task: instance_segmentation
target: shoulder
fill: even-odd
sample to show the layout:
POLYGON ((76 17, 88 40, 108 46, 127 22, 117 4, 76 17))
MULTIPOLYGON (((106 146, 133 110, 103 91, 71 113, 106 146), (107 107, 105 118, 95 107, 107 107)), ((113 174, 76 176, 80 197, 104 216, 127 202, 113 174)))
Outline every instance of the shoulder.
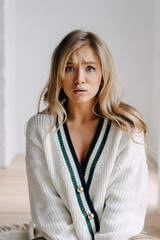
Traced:
POLYGON ((112 120, 105 119, 106 123, 107 121, 107 127, 109 124, 110 128, 109 135, 110 142, 111 140, 114 144, 114 146, 116 145, 120 147, 121 148, 127 144, 131 139, 131 138, 127 132, 126 132, 115 124, 112 120))
POLYGON ((43 114, 40 113, 36 114, 29 118, 29 119, 26 124, 26 134, 29 133, 33 133, 40 132, 44 130, 46 131, 47 130, 51 127, 52 124, 53 126, 53 116, 50 114, 43 114))
POLYGON ((109 135, 110 140, 112 143, 112 147, 113 145, 115 150, 116 148, 117 152, 117 155, 124 151, 130 151, 135 152, 133 151, 139 152, 144 151, 145 147, 144 135, 143 132, 135 131, 134 135, 133 136, 133 140, 132 138, 129 133, 128 133, 124 130, 119 127, 114 123, 112 121, 111 126, 111 127, 109 135))
POLYGON ((52 120, 53 122, 53 116, 50 114, 44 114, 38 113, 34 115, 27 121, 27 126, 33 125, 36 126, 40 126, 45 124, 45 123, 47 124, 51 122, 52 120))

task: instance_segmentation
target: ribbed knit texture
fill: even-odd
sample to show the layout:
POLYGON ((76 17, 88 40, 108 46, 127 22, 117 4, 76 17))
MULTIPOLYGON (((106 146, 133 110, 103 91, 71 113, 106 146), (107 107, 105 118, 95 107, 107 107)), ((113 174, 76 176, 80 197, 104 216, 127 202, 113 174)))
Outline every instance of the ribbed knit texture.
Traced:
MULTIPOLYGON (((73 154, 63 125, 57 133, 55 127, 48 135, 45 142, 44 138, 50 127, 53 121, 52 115, 38 114, 32 117, 27 123, 26 136, 26 163, 29 191, 31 211, 32 218, 42 236, 48 240, 126 240, 140 233, 143 229, 147 203, 147 194, 148 172, 144 145, 133 142, 128 135, 113 124, 109 127, 109 121, 105 119, 98 138, 93 150, 87 162, 84 175, 79 164, 73 154), (94 218, 88 219, 88 213, 94 213, 94 218), (83 191, 79 192, 77 190, 78 186, 83 187, 83 191)), ((135 137, 136 142, 144 143, 143 135, 140 134, 135 137)))

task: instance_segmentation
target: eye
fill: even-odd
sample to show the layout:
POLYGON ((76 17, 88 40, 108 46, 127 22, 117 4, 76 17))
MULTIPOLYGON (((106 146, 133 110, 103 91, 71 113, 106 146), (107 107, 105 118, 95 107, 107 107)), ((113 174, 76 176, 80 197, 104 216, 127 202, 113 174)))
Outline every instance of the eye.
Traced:
POLYGON ((90 72, 95 70, 95 68, 91 66, 87 66, 87 71, 89 71, 90 72))
POLYGON ((69 66, 65 68, 65 71, 68 72, 74 71, 74 67, 73 66, 69 66))

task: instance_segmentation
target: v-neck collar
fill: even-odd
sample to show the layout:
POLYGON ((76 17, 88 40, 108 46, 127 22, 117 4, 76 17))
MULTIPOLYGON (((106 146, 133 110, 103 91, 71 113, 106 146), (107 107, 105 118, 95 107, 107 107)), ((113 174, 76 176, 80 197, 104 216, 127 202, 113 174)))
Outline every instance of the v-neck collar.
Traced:
POLYGON ((102 119, 99 122, 95 136, 92 142, 86 157, 85 165, 82 173, 82 168, 78 160, 72 144, 68 129, 65 123, 59 129, 59 122, 57 117, 56 128, 57 126, 57 133, 58 139, 64 160, 68 169, 72 182, 75 192, 78 203, 82 213, 84 217, 89 231, 94 240, 94 233, 99 231, 99 219, 91 199, 89 191, 97 164, 106 142, 111 126, 111 120, 102 119), (87 217, 91 214, 88 213, 91 212, 94 218, 87 217), (83 189, 80 192, 79 189, 83 189))
POLYGON ((99 136, 103 125, 104 119, 102 118, 100 118, 99 121, 96 131, 96 132, 92 141, 89 148, 85 158, 82 162, 82 163, 79 162, 75 149, 73 145, 67 124, 67 122, 64 123, 63 126, 66 137, 70 148, 70 150, 73 156, 74 160, 74 161, 78 162, 81 167, 81 169, 84 176, 85 174, 86 168, 91 155, 93 151, 96 144, 97 140, 99 136))

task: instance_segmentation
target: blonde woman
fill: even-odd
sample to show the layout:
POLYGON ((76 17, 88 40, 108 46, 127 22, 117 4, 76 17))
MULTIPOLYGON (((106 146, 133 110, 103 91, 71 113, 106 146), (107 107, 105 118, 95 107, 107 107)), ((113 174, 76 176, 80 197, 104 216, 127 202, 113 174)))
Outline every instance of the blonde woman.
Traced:
POLYGON ((148 174, 145 147, 145 139, 147 128, 140 114, 133 108, 118 99, 116 91, 116 75, 113 60, 110 52, 106 45, 96 34, 79 30, 75 30, 70 33, 62 40, 53 53, 49 80, 42 92, 39 103, 39 112, 28 121, 26 133, 26 162, 29 188, 30 202, 32 218, 43 239, 60 240, 127 240, 141 233, 143 229, 147 203, 147 188, 148 174), (46 105, 46 109, 40 112, 40 105, 42 97, 46 105))

